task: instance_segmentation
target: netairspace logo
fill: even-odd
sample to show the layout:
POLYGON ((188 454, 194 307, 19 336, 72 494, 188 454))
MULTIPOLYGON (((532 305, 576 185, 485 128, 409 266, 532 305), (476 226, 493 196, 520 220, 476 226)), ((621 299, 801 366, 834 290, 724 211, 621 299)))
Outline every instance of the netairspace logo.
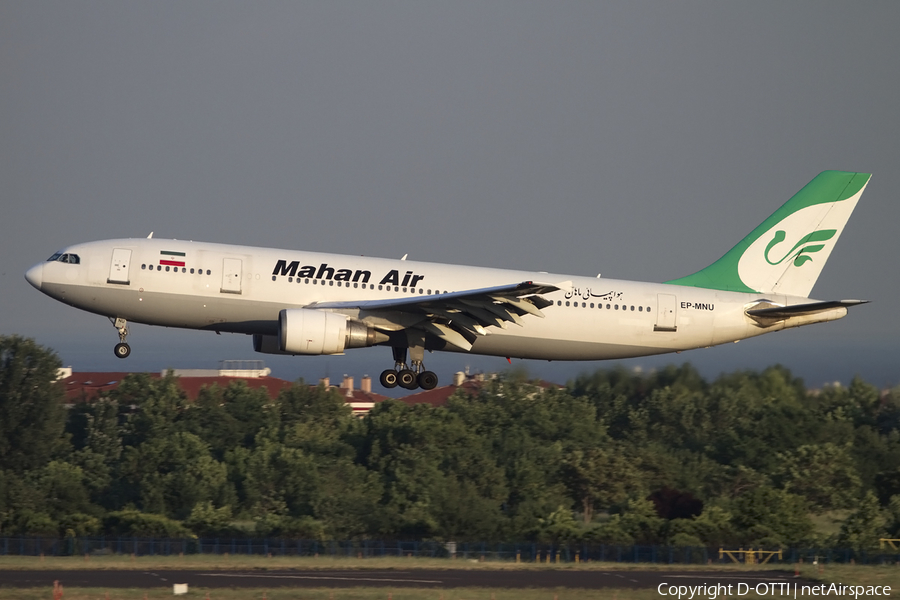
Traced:
POLYGON ((715 600, 719 597, 726 597, 743 596, 752 592, 759 596, 788 597, 796 598, 807 597, 837 596, 858 598, 862 596, 890 596, 891 586, 865 586, 861 585, 849 586, 838 583, 814 585, 809 585, 787 582, 759 583, 755 585, 744 583, 688 586, 684 585, 670 585, 665 582, 658 586, 657 591, 662 596, 671 596, 680 600, 704 599, 715 600))

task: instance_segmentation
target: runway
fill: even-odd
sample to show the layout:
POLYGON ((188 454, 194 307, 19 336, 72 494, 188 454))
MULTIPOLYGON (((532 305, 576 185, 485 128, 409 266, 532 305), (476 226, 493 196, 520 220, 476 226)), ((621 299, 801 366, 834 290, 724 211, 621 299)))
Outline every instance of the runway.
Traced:
POLYGON ((512 589, 521 588, 567 588, 590 589, 617 588, 646 589, 663 586, 732 585, 734 590, 740 582, 753 588, 758 584, 809 584, 813 582, 796 578, 786 571, 622 571, 542 569, 476 570, 431 570, 304 570, 240 571, 190 570, 58 570, 0 570, 0 587, 51 587, 56 579, 66 587, 121 588, 142 588, 169 587, 176 583, 187 583, 190 587, 221 588, 329 587, 334 588, 369 587, 417 588, 447 588, 474 587, 512 589))

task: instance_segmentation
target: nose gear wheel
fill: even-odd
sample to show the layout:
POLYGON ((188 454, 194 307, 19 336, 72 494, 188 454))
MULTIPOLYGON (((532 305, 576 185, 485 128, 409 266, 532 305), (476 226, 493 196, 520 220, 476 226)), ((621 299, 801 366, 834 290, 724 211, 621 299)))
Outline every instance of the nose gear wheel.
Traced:
POLYGON ((128 357, 132 351, 126 341, 128 333, 127 320, 122 318, 116 318, 110 317, 109 319, 117 330, 120 342, 114 346, 114 354, 119 358, 123 359, 128 357))

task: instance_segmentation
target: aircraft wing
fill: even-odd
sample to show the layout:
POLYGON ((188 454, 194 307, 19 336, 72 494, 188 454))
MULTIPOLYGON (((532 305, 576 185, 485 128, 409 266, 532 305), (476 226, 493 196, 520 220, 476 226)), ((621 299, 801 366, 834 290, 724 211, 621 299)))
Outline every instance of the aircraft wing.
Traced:
POLYGON ((527 281, 513 284, 445 293, 390 299, 314 303, 306 308, 339 310, 356 309, 370 314, 387 313, 404 313, 413 318, 411 328, 421 330, 465 351, 470 350, 475 339, 489 333, 488 327, 498 327, 505 329, 510 322, 523 326, 526 314, 543 318, 542 308, 552 305, 552 301, 546 299, 539 295, 571 287, 571 282, 552 284, 527 281))

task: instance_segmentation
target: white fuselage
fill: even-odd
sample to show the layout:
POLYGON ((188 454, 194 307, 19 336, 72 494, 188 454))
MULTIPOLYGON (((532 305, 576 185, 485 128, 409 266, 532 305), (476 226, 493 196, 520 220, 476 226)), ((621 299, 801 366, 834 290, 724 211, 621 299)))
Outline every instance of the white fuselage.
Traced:
MULTIPOLYGON (((279 311, 325 303, 379 300, 452 292, 530 281, 557 284, 562 290, 542 295, 554 304, 543 309, 544 318, 526 314, 522 326, 492 327, 489 334, 475 340, 471 353, 548 360, 593 360, 642 356, 710 346, 730 342, 801 324, 793 319, 763 327, 744 313, 747 307, 763 299, 782 306, 801 303, 809 300, 779 295, 729 292, 682 286, 355 256, 160 239, 119 239, 76 244, 60 252, 78 256, 78 263, 42 262, 27 272, 29 281, 49 296, 85 311, 144 324, 250 334, 277 335, 279 311)), ((344 314, 366 321, 365 311, 341 310, 344 314)), ((842 317, 847 309, 841 309, 815 322, 842 317)))

